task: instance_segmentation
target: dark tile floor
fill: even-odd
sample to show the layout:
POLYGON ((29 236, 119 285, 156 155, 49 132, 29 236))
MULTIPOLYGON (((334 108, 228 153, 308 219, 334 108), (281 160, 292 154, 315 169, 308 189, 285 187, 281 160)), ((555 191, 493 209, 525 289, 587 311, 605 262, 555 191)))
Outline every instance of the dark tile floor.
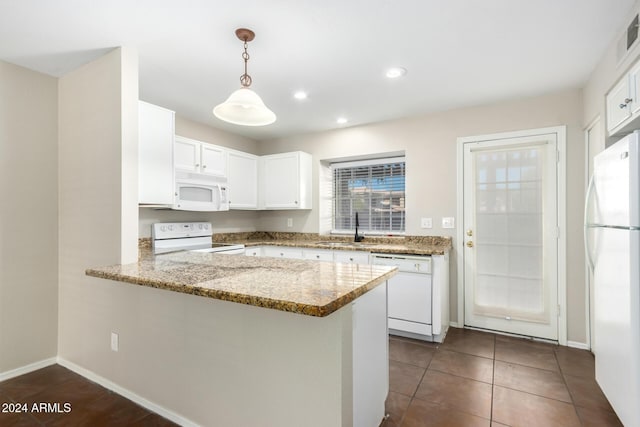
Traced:
POLYGON ((580 426, 622 426, 594 379, 594 359, 591 352, 465 329, 450 328, 444 343, 440 345, 391 336, 389 347, 390 392, 387 401, 387 413, 391 414, 382 427, 465 426, 527 426, 561 427, 580 426))
POLYGON ((55 426, 119 426, 154 427, 177 426, 170 421, 91 381, 59 365, 53 365, 0 383, 0 427, 55 426), (3 412, 3 410, 15 410, 15 403, 26 404, 27 413, 3 412), (40 408, 39 404, 51 404, 48 408, 44 406, 40 408), (64 403, 69 403, 71 407, 65 407, 64 403))
MULTIPOLYGON (((588 426, 601 427, 622 425, 594 380, 594 359, 590 352, 475 331, 451 328, 444 343, 440 345, 391 336, 389 343, 390 392, 387 401, 387 411, 390 415, 382 427, 463 426, 536 426, 553 427, 588 426)), ((0 383, 0 404, 26 403, 30 411, 26 413, 0 413, 0 426, 175 426, 175 424, 57 364, 0 383), (33 403, 60 403, 60 411, 31 412, 33 403), (65 402, 71 403, 71 412, 64 413, 65 402)))

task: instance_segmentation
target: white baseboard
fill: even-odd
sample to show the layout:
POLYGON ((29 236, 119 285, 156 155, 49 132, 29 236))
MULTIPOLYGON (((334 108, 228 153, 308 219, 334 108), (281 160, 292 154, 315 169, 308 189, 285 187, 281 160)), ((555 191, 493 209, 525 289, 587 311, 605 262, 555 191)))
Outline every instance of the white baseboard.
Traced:
POLYGON ((32 372, 39 369, 56 364, 57 359, 55 357, 51 358, 32 363, 28 365, 8 371, 0 373, 0 381, 8 380, 8 379, 32 372))
POLYGON ((457 322, 450 321, 449 325, 452 327, 456 328, 460 328, 460 327, 457 322))
POLYGON ((567 345, 568 347, 580 349, 585 350, 590 350, 589 346, 585 343, 578 342, 572 341, 567 341, 567 345))
POLYGON ((144 398, 129 390, 124 388, 97 374, 63 358, 57 357, 57 363, 86 378, 130 400, 151 411, 184 427, 199 427, 199 425, 178 414, 152 402, 144 398))

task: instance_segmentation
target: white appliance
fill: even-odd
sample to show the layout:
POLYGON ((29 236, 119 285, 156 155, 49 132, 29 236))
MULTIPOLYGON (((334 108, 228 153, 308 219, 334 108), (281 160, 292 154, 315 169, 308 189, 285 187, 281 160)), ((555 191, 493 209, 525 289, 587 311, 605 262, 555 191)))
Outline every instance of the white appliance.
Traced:
POLYGON ((176 176, 174 199, 174 203, 171 207, 176 210, 199 211, 225 211, 229 210, 229 204, 228 189, 227 184, 205 179, 186 179, 176 176))
POLYGON ((433 286, 431 274, 431 257, 427 256, 395 255, 383 254, 371 254, 371 263, 375 265, 385 265, 398 267, 398 273, 388 281, 388 294, 389 334, 398 335, 430 341, 434 341, 434 335, 441 334, 440 314, 433 314, 433 286))
POLYGON ((595 355, 596 379, 624 426, 640 426, 640 344, 640 158, 639 149, 640 131, 635 131, 597 155, 594 160, 594 172, 589 184, 585 210, 585 240, 587 259, 594 276, 594 323, 593 350, 595 355))
POLYGON ((170 252, 188 250, 196 252, 213 252, 225 254, 244 254, 245 250, 244 245, 240 244, 212 243, 212 238, 213 232, 211 223, 205 222, 181 222, 177 223, 156 223, 152 225, 152 245, 154 253, 158 254, 170 252))

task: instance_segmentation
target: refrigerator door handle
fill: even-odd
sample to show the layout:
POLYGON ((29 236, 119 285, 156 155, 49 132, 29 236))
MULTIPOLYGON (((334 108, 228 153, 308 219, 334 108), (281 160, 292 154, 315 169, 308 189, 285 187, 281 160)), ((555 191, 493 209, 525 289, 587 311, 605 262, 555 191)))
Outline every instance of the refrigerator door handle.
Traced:
POLYGON ((585 250, 586 258, 590 269, 593 273, 595 267, 593 259, 591 255, 591 250, 589 246, 588 232, 589 226, 588 219, 589 207, 590 209, 591 195, 593 190, 594 184, 594 178, 595 174, 592 174, 591 178, 590 178, 587 190, 585 202, 584 219, 584 238, 585 250))

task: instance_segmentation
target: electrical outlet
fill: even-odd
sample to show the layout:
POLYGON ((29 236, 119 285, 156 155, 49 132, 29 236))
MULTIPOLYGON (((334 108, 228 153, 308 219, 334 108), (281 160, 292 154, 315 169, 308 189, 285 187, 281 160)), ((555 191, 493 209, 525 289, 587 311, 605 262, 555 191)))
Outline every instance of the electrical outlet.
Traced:
POLYGON ((291 218, 287 218, 287 227, 293 227, 293 219, 291 218))
POLYGON ((442 220, 442 228, 448 228, 450 229, 455 228, 455 224, 454 217, 443 217, 442 220))
POLYGON ((118 352, 119 348, 119 337, 117 333, 113 332, 111 332, 111 350, 115 352, 118 352))
POLYGON ((432 218, 423 218, 425 217, 421 218, 421 228, 432 228, 432 218))

